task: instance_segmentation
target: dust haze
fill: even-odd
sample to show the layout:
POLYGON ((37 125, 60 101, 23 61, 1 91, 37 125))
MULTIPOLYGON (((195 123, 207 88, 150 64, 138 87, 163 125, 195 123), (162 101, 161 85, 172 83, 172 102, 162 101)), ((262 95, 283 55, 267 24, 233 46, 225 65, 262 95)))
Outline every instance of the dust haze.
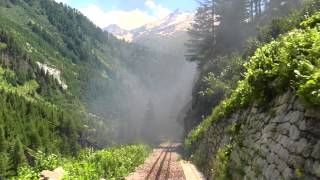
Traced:
POLYGON ((121 131, 117 133, 118 140, 123 143, 127 143, 141 141, 151 144, 155 144, 162 141, 171 140, 181 140, 183 133, 183 121, 178 119, 183 112, 182 110, 187 103, 191 101, 191 94, 193 85, 196 75, 196 65, 185 60, 183 54, 174 54, 171 52, 154 52, 154 59, 152 61, 156 64, 152 66, 146 66, 144 71, 139 72, 146 75, 150 73, 149 82, 146 82, 133 73, 126 74, 124 81, 125 86, 127 89, 127 105, 123 106, 128 108, 124 116, 127 117, 121 121, 125 121, 120 126, 121 131))
MULTIPOLYGON (((187 40, 187 32, 184 37, 178 41, 174 39, 175 43, 166 42, 158 43, 155 40, 142 43, 132 43, 128 44, 115 47, 121 56, 119 62, 118 67, 126 67, 118 70, 115 77, 118 84, 110 84, 111 90, 99 92, 100 95, 90 104, 89 108, 92 113, 101 117, 107 122, 108 140, 109 143, 122 144, 141 143, 156 144, 159 142, 169 140, 180 140, 184 132, 182 116, 184 107, 191 101, 192 88, 197 74, 197 68, 196 64, 186 61, 184 56, 186 50, 184 44, 187 40), (163 44, 168 44, 164 49, 163 44)), ((100 75, 92 81, 99 81, 100 75)), ((93 86, 91 91, 98 91, 93 86)), ((110 59, 115 58, 110 55, 110 59)), ((88 92, 92 94, 97 93, 88 92)), ((115 44, 114 42, 109 44, 115 44)))

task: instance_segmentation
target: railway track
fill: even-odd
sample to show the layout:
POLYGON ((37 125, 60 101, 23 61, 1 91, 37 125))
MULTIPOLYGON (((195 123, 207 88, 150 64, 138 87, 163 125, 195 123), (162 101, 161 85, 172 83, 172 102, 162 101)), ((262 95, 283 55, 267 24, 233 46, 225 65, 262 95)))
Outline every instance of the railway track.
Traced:
MULTIPOLYGON (((125 180, 190 180, 198 180, 195 170, 189 167, 181 167, 184 165, 180 159, 180 157, 176 150, 180 147, 181 143, 164 143, 154 150, 153 152, 143 165, 140 166, 135 172, 130 174, 125 180), (188 176, 184 170, 185 168, 188 172, 188 176), (193 177, 189 179, 187 176, 193 177)), ((203 180, 200 177, 199 180, 203 180)))
POLYGON ((161 170, 166 157, 168 152, 167 149, 170 145, 165 145, 165 147, 161 147, 164 145, 160 145, 160 148, 164 148, 163 149, 157 159, 152 166, 146 178, 144 179, 151 179, 151 176, 155 173, 153 172, 157 172, 156 174, 156 178, 160 176, 161 170), (161 158, 162 156, 162 160, 160 162, 160 167, 158 168, 156 168, 159 163, 159 161, 161 158))
POLYGON ((148 174, 148 176, 144 179, 149 180, 160 180, 164 179, 165 180, 169 179, 170 169, 170 165, 171 161, 172 151, 174 150, 175 144, 166 144, 159 147, 163 149, 162 151, 157 159, 154 163, 148 174), (167 163, 167 168, 165 168, 165 164, 167 163), (158 160, 162 159, 161 160, 161 161, 158 160), (166 177, 163 177, 164 176, 166 177))
POLYGON ((170 177, 170 167, 172 159, 172 151, 170 151, 168 163, 167 167, 167 171, 165 177, 165 179, 169 179, 170 177))

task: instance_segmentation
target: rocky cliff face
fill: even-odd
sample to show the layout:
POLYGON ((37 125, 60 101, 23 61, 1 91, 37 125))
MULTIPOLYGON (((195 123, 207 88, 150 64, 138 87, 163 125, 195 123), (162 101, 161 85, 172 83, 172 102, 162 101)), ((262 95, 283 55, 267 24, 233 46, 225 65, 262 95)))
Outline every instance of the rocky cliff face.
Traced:
POLYGON ((203 139, 198 143, 193 158, 197 164, 209 179, 215 179, 222 167, 226 169, 227 178, 234 179, 294 179, 298 178, 311 179, 320 179, 320 109, 306 109, 292 91, 288 92, 267 104, 259 105, 254 105, 247 109, 236 113, 225 119, 221 119, 212 125, 206 133, 203 139), (222 150, 229 149, 226 151, 222 150))

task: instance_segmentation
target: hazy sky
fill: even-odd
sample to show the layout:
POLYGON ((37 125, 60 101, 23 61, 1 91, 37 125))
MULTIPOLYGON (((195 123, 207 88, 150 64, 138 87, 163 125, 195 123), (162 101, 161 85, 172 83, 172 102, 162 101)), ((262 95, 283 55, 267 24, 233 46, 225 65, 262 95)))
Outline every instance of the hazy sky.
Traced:
POLYGON ((102 28, 103 28, 111 24, 116 24, 121 27, 125 29, 131 29, 139 27, 147 23, 155 20, 164 17, 174 10, 179 9, 183 11, 193 11, 197 8, 197 4, 195 0, 55 0, 58 2, 62 2, 80 10, 80 11, 90 19, 97 25, 102 28))

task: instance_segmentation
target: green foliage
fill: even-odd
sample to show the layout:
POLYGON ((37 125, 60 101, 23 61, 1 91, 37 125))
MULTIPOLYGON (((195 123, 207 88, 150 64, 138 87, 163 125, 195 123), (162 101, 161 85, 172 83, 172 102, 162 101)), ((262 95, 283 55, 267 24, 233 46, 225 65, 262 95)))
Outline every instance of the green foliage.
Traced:
POLYGON ((1 142, 1 146, 5 146, 0 151, 10 155, 12 164, 12 170, 15 171, 23 161, 22 151, 22 147, 30 148, 34 150, 38 149, 42 149, 48 152, 54 153, 58 151, 62 154, 74 154, 78 151, 77 147, 79 146, 77 140, 78 134, 81 130, 78 119, 76 114, 72 112, 67 113, 56 107, 43 102, 30 102, 24 98, 16 94, 8 93, 0 89, 0 123, 3 128, 0 139, 5 139, 1 142), (5 148, 11 146, 15 147, 11 152, 9 148, 5 148), (18 136, 21 141, 15 142, 18 136), (6 136, 2 136, 5 132, 6 136))
POLYGON ((53 154, 48 155, 42 152, 43 151, 39 151, 36 153, 35 160, 35 166, 37 171, 39 172, 43 170, 53 170, 58 167, 61 162, 59 162, 59 159, 57 155, 53 154))
POLYGON ((214 166, 212 170, 214 175, 215 179, 219 180, 223 180, 228 179, 228 170, 230 155, 232 151, 234 146, 232 145, 226 145, 225 147, 221 148, 218 150, 214 164, 214 166))
POLYGON ((211 72, 207 75, 209 76, 204 77, 203 82, 208 84, 209 87, 204 90, 205 91, 200 91, 199 94, 203 96, 210 96, 214 94, 216 92, 220 90, 225 91, 223 92, 228 92, 230 90, 228 86, 222 81, 212 73, 211 72))
POLYGON ((0 179, 5 179, 3 178, 7 177, 8 173, 8 168, 9 164, 7 154, 3 152, 0 152, 0 179))
MULTIPOLYGON (((224 56, 241 48, 243 44, 253 28, 253 23, 248 22, 254 20, 249 18, 249 2, 246 0, 230 0, 226 1, 214 0, 198 0, 199 6, 195 15, 195 19, 188 30, 188 34, 190 35, 190 41, 187 43, 188 51, 187 59, 196 62, 201 66, 205 65, 210 60, 218 56, 224 56), (215 23, 215 22, 219 22, 219 26, 215 23), (219 14, 219 16, 215 15, 219 14)), ((257 11, 254 15, 258 16, 257 11)), ((255 3, 259 3, 256 0, 255 3)), ((251 12, 253 16, 254 12, 251 12)))
MULTIPOLYGON (((16 1, 20 3, 0 2, 0 123, 4 130, 5 139, 0 146, 5 142, 6 148, 0 150, 12 158, 19 154, 14 154, 10 149, 15 143, 15 139, 19 138, 23 147, 32 151, 41 150, 48 153, 56 153, 64 155, 76 155, 81 145, 94 147, 106 145, 112 141, 110 135, 106 133, 108 126, 104 123, 88 116, 84 107, 85 101, 83 100, 85 96, 91 96, 89 87, 94 84, 100 85, 97 91, 108 94, 112 100, 111 89, 116 87, 110 86, 109 79, 89 84, 89 80, 95 77, 90 73, 98 71, 108 72, 108 76, 112 74, 111 65, 106 68, 106 64, 111 64, 107 52, 112 52, 108 47, 107 38, 103 32, 86 18, 78 12, 49 0, 43 1, 16 1), (38 62, 55 68, 61 71, 61 79, 68 83, 68 89, 64 90, 56 79, 39 67, 38 62), (105 137, 109 137, 102 143, 99 136, 105 137), (76 66, 71 62, 81 62, 76 66), (99 53, 99 60, 96 56, 94 52, 99 53), (84 129, 84 124, 91 125, 84 129)), ((19 162, 17 161, 13 171, 17 170, 19 162)), ((112 108, 104 107, 104 111, 112 108)), ((112 105, 116 104, 106 100, 112 105)))
POLYGON ((240 124, 235 123, 234 122, 231 126, 226 129, 226 133, 230 136, 232 137, 237 135, 239 133, 241 125, 240 127, 240 124))
POLYGON ((272 19, 271 23, 268 25, 260 28, 259 30, 259 34, 257 38, 260 42, 264 43, 269 42, 279 37, 279 35, 286 33, 291 30, 295 28, 297 24, 296 19, 294 18, 281 17, 277 17, 277 18, 272 19))
POLYGON ((35 171, 29 166, 23 166, 19 168, 18 171, 17 179, 20 180, 38 180, 40 178, 39 173, 35 171))
POLYGON ((306 83, 301 84, 298 88, 298 95, 308 104, 314 106, 319 106, 320 104, 320 70, 318 68, 312 75, 308 75, 310 76, 304 78, 304 82, 306 83))
MULTIPOLYGON (((6 0, 0 2, 0 123, 4 130, 6 146, 4 153, 6 157, 18 155, 11 152, 9 147, 15 146, 15 139, 19 138, 27 156, 30 164, 36 163, 39 168, 54 168, 53 161, 58 157, 48 156, 53 159, 44 159, 44 153, 35 155, 39 161, 28 158, 39 150, 48 154, 54 153, 60 156, 76 156, 80 149, 84 147, 100 148, 112 144, 114 140, 112 135, 114 126, 108 124, 108 118, 121 119, 126 109, 122 106, 127 103, 122 101, 127 98, 123 96, 128 87, 122 83, 122 79, 126 71, 131 71, 149 81, 151 76, 146 76, 141 69, 145 67, 141 65, 155 66, 150 60, 153 55, 141 47, 122 42, 110 35, 105 33, 77 10, 51 0, 6 0), (39 63, 58 70, 62 73, 60 79, 68 85, 68 89, 63 89, 57 80, 42 68, 39 63), (93 117, 86 112, 93 112, 93 117)), ((33 173, 40 169, 21 168, 20 174, 31 174, 30 178, 36 178, 33 173)), ((79 172, 73 171, 78 175, 86 171, 82 166, 83 162, 76 162, 79 172)), ((6 170, 5 175, 9 178, 17 172, 6 170)), ((88 169, 96 168, 91 164, 85 164, 88 169)), ((17 170, 21 163, 12 170, 17 170)))
POLYGON ((305 7, 303 8, 304 16, 305 14, 307 18, 308 17, 315 15, 314 14, 319 12, 320 8, 320 2, 317 0, 306 0, 305 7))
POLYGON ((12 151, 10 158, 10 168, 15 172, 17 172, 18 168, 23 165, 27 163, 26 160, 25 154, 24 153, 24 149, 22 144, 20 140, 18 139, 17 139, 11 151, 12 151))
POLYGON ((196 128, 191 131, 185 141, 185 146, 188 151, 192 148, 192 145, 200 139, 202 139, 210 126, 216 121, 221 118, 225 115, 223 110, 224 106, 222 102, 221 104, 220 104, 214 108, 213 113, 208 117, 196 128))
POLYGON ((320 20, 320 12, 317 13, 313 16, 309 18, 305 21, 301 23, 301 27, 306 28, 313 28, 317 26, 319 26, 320 20))
POLYGON ((210 66, 214 66, 214 72, 209 72, 207 76, 204 77, 202 81, 206 85, 199 91, 199 95, 208 97, 213 96, 211 99, 214 98, 216 99, 221 98, 225 99, 224 98, 229 96, 231 92, 231 89, 234 89, 237 84, 236 83, 237 81, 241 79, 241 75, 243 71, 243 67, 244 61, 242 57, 240 55, 236 54, 231 54, 233 55, 222 57, 217 57, 214 61, 214 63, 210 66), (223 96, 220 95, 223 94, 223 96))
MULTIPOLYGON (((155 66, 154 58, 154 54, 140 46, 122 42, 111 35, 103 31, 77 10, 51 0, 20 0, 14 5, 7 0, 0 2, 0 42, 6 45, 5 49, 0 49, 0 88, 6 92, 16 94, 35 104, 40 103, 48 104, 68 111, 66 117, 76 123, 69 123, 66 119, 64 125, 71 127, 65 129, 61 126, 56 126, 60 121, 51 124, 53 129, 48 134, 45 122, 52 122, 49 115, 37 120, 32 117, 30 128, 36 129, 28 132, 28 136, 24 136, 21 140, 30 142, 30 138, 35 138, 34 144, 26 146, 33 149, 43 148, 44 139, 37 129, 43 126, 46 132, 55 145, 53 151, 64 149, 62 154, 79 149, 79 144, 83 146, 101 147, 112 144, 116 139, 112 135, 117 124, 110 127, 110 120, 125 119, 129 108, 127 101, 129 96, 125 82, 122 78, 132 73, 138 76, 147 84, 156 84, 150 71, 145 75, 146 69, 162 69, 155 66), (60 79, 68 85, 68 89, 63 89, 56 79, 39 67, 39 63, 60 71, 60 79), (89 116, 87 112, 93 113, 95 117, 89 116), (66 135, 61 132, 74 131, 66 135), (65 141, 74 143, 61 143, 65 141), (88 128, 82 128, 85 124, 88 128)), ((21 131, 20 124, 27 120, 15 121, 21 131)), ((163 86, 159 82, 157 86, 163 86)), ((52 112, 56 115, 60 112, 52 112)), ((51 119, 56 120, 56 116, 51 119)), ((44 114, 50 113, 46 111, 44 114)))
POLYGON ((106 179, 121 179, 126 176, 135 169, 138 165, 142 164, 149 153, 150 152, 149 148, 143 145, 132 145, 130 146, 117 147, 96 151, 90 149, 82 150, 76 158, 66 158, 60 157, 54 154, 47 156, 42 152, 38 152, 35 158, 36 160, 35 167, 25 166, 20 168, 18 174, 19 175, 18 179, 26 179, 28 180, 39 179, 39 173, 43 170, 52 170, 60 166, 62 166, 66 173, 63 179, 79 179, 88 180, 105 178, 106 179))
POLYGON ((110 179, 120 179, 124 177, 134 170, 135 167, 143 163, 149 151, 147 147, 139 145, 134 145, 132 146, 123 147, 117 148, 112 148, 96 152, 87 151, 85 156, 80 156, 74 165, 73 163, 64 165, 68 173, 66 179, 73 179, 81 176, 84 177, 91 177, 95 179, 103 178, 110 179))
POLYGON ((6 49, 7 48, 7 44, 2 42, 0 42, 0 51, 2 51, 6 49))
POLYGON ((238 53, 234 53, 227 56, 219 56, 212 60, 208 62, 204 67, 200 67, 200 78, 195 85, 193 92, 193 106, 192 110, 188 112, 185 122, 191 124, 186 126, 191 128, 186 131, 190 131, 193 126, 198 125, 193 122, 201 122, 205 117, 209 116, 212 112, 212 107, 216 106, 227 97, 232 93, 232 89, 236 87, 239 80, 243 78, 243 73, 245 69, 243 66, 246 60, 238 53))
MULTIPOLYGON (((110 103, 111 107, 118 103, 112 103, 115 86, 110 86, 110 81, 114 81, 115 84, 120 84, 113 79, 102 79, 100 82, 101 72, 105 72, 108 77, 113 77, 112 65, 110 65, 115 63, 111 59, 109 54, 114 54, 116 48, 113 49, 113 44, 109 44, 108 39, 104 32, 76 10, 49 0, 35 1, 27 4, 23 1, 10 9, 0 6, 0 21, 2 25, 0 29, 0 42, 7 43, 7 48, 5 52, 5 64, 10 63, 9 69, 15 71, 16 77, 10 80, 15 84, 25 82, 22 77, 37 76, 26 79, 27 81, 36 79, 39 86, 36 91, 46 100, 59 105, 77 107, 79 109, 83 109, 84 104, 89 104, 94 101, 94 97, 104 94, 109 94, 110 98, 104 101, 110 103), (51 77, 40 70, 36 63, 38 61, 44 64, 55 67, 61 71, 61 77, 68 85, 66 92, 62 92, 59 84, 51 77), (90 81, 97 78, 97 81, 90 81), (95 88, 95 92, 90 88, 95 88), (77 63, 76 67, 73 63, 77 63)), ((107 107, 103 109, 108 110, 112 108, 107 107)))
MULTIPOLYGON (((234 45, 238 46, 242 43, 241 47, 237 47, 242 64, 248 60, 255 52, 259 47, 272 41, 287 33, 295 28, 301 28, 300 23, 320 10, 320 1, 316 0, 311 0, 301 1, 297 0, 269 1, 262 5, 261 1, 239 1, 229 0, 231 1, 199 1, 203 3, 198 10, 196 17, 196 21, 190 31, 192 37, 189 46, 192 51, 188 52, 192 55, 190 60, 199 62, 200 76, 199 80, 195 84, 193 92, 192 109, 188 113, 185 119, 185 123, 188 131, 203 121, 203 118, 211 114, 212 110, 211 108, 216 106, 230 94, 232 89, 236 87, 238 80, 244 78, 240 75, 243 71, 231 66, 232 76, 221 76, 222 69, 228 69, 228 62, 233 61, 233 55, 224 55, 235 53, 234 49, 234 45), (211 9, 213 2, 216 2, 217 7, 216 10, 221 12, 220 8, 229 6, 230 8, 223 12, 223 15, 216 18, 221 19, 219 27, 212 28, 212 24, 210 24, 206 18, 210 17, 205 12, 211 9), (249 14, 249 18, 241 18, 244 14, 240 12, 245 12, 244 5, 248 5, 247 10, 249 14), (214 44, 211 36, 216 34, 216 43, 214 44), (235 18, 231 18, 237 13, 241 14, 235 18), (232 11, 235 7, 239 7, 239 12, 237 9, 232 11), (253 36, 259 35, 254 38, 250 37, 250 33, 253 36), (220 33, 213 33, 220 29, 220 33), (255 8, 261 6, 266 6, 263 8, 255 8), (254 28, 260 30, 255 32, 254 28), (209 32, 207 27, 211 27, 209 32), (210 75, 209 71, 215 76, 210 75), (206 7, 206 4, 211 5, 206 7)), ((308 19, 316 22, 316 15, 308 19)), ((272 93, 267 97, 264 98, 267 99, 271 97, 272 93)), ((212 17, 209 21, 213 22, 212 17)), ((238 67, 243 68, 243 66, 238 67)))
POLYGON ((299 168, 295 169, 295 173, 294 171, 296 177, 299 179, 305 179, 303 177, 303 173, 301 169, 299 168))
POLYGON ((1 124, 0 127, 0 153, 5 152, 6 152, 7 146, 6 142, 5 133, 3 128, 1 124))
POLYGON ((48 155, 39 150, 35 155, 34 159, 35 163, 35 165, 36 166, 32 167, 28 165, 21 166, 18 170, 18 176, 17 174, 18 179, 31 180, 35 180, 40 178, 40 172, 44 170, 51 170, 51 171, 58 167, 62 164, 62 158, 55 154, 52 154, 48 155))
POLYGON ((284 91, 289 86, 297 90, 301 99, 305 100, 308 105, 314 106, 318 106, 319 97, 317 91, 319 86, 313 84, 318 82, 319 60, 320 56, 319 51, 319 43, 320 38, 319 31, 319 27, 315 27, 315 28, 303 30, 294 30, 287 35, 282 37, 278 41, 274 41, 267 45, 257 50, 256 54, 252 58, 250 62, 246 65, 248 70, 246 77, 252 88, 255 93, 254 96, 260 98, 266 98, 261 96, 273 97, 284 91), (310 96, 314 97, 314 101, 310 101, 310 96), (259 91, 262 96, 258 95, 259 91))
POLYGON ((308 25, 308 20, 310 24, 313 21, 315 21, 313 23, 316 23, 317 16, 312 16, 314 15, 320 10, 320 2, 316 0, 306 0, 304 3, 304 7, 294 11, 288 12, 288 16, 280 16, 273 18, 272 18, 271 22, 266 25, 259 27, 259 33, 257 37, 257 38, 260 42, 261 43, 268 43, 277 38, 282 34, 285 34, 294 29, 297 27, 302 26, 315 27, 311 24, 308 25), (304 25, 300 23, 304 21, 304 25), (311 15, 312 17, 313 18, 309 18, 311 15), (308 18, 307 22, 305 20, 308 18))
MULTIPOLYGON (((212 130, 213 124, 228 118, 233 113, 248 107, 254 102, 262 104, 270 101, 283 93, 289 89, 295 91, 306 107, 312 107, 317 109, 320 105, 320 65, 319 61, 320 57, 320 27, 319 19, 320 1, 314 0, 308 0, 304 7, 294 12, 288 17, 285 16, 273 18, 273 13, 282 14, 288 14, 288 10, 283 11, 278 9, 283 9, 287 5, 298 3, 298 1, 286 1, 286 5, 279 7, 279 1, 269 1, 271 5, 267 7, 266 12, 261 14, 261 24, 270 21, 268 25, 262 27, 257 24, 260 31, 257 38, 249 40, 246 47, 241 55, 242 62, 249 60, 244 66, 246 70, 243 76, 238 82, 235 88, 230 88, 230 93, 226 99, 219 101, 220 104, 214 107, 213 112, 200 123, 200 125, 193 129, 185 140, 185 147, 191 158, 198 165, 208 170, 206 156, 202 148, 205 148, 208 134, 212 130)), ((220 58, 218 53, 217 58, 200 66, 200 77, 206 76, 203 81, 197 85, 200 90, 201 95, 206 95, 205 98, 211 101, 218 99, 209 97, 218 90, 229 91, 226 87, 230 78, 221 78, 219 64, 215 62, 220 58), (212 73, 208 75, 208 71, 212 73)), ((232 144, 235 143, 242 147, 242 135, 238 133, 241 125, 234 124, 224 131, 230 136, 231 145, 220 148, 216 156, 212 172, 205 172, 213 175, 215 179, 230 179, 229 175, 229 157, 232 151, 232 144)), ((204 103, 196 96, 196 100, 193 100, 192 111, 194 111, 194 107, 204 103)), ((231 58, 227 58, 223 61, 227 62, 231 58)), ((225 62, 221 67, 227 67, 225 62)), ((272 116, 275 113, 269 112, 272 116)))
MULTIPOLYGON (((232 93, 229 98, 220 103, 213 111, 212 115, 206 118, 198 127, 191 131, 186 141, 186 146, 190 147, 204 136, 211 124, 218 120, 228 116, 232 113, 238 110, 246 107, 255 100, 262 102, 269 100, 291 88, 295 89, 299 97, 304 101, 307 106, 320 107, 320 77, 319 73, 320 65, 319 61, 320 57, 320 26, 318 25, 315 27, 310 27, 303 30, 294 30, 274 41, 258 49, 255 54, 246 65, 247 71, 244 80, 239 81, 237 88, 232 93)), ((313 16, 311 19, 315 19, 313 16)))

